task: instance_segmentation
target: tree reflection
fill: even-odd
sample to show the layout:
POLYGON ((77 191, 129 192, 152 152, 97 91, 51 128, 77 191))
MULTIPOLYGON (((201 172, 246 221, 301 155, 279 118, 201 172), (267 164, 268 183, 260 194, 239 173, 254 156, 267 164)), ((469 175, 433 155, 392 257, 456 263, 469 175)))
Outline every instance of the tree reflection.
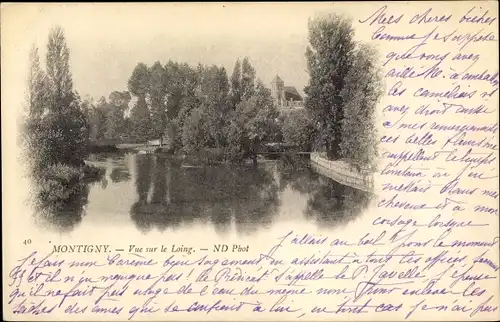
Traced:
POLYGON ((368 207, 373 194, 347 186, 341 184, 333 180, 326 178, 320 181, 322 184, 311 196, 309 200, 306 215, 316 220, 322 225, 331 226, 348 223, 358 216, 368 207))
POLYGON ((100 185, 102 190, 105 190, 106 189, 108 185, 108 181, 106 177, 104 175, 100 181, 100 185))
POLYGON ((183 168, 179 162, 160 156, 138 155, 136 165, 136 188, 139 199, 131 208, 131 217, 140 231, 147 232, 154 228, 162 231, 166 229, 194 223, 210 223, 220 233, 224 233, 234 223, 240 233, 251 232, 258 228, 271 223, 279 207, 278 187, 271 174, 263 169, 228 166, 193 168, 183 168))
POLYGON ((307 194, 314 190, 317 185, 315 184, 318 179, 318 175, 311 171, 309 167, 309 160, 302 156, 292 156, 284 155, 276 165, 278 173, 280 177, 281 184, 280 189, 283 190, 289 185, 293 190, 299 191, 300 193, 307 194))
POLYGON ((130 180, 131 176, 127 168, 125 167, 115 167, 111 172, 110 177, 113 183, 125 182, 129 180, 130 180))
POLYGON ((283 181, 294 190, 308 195, 308 200, 305 216, 314 220, 321 226, 334 226, 347 223, 359 216, 370 204, 373 194, 347 186, 325 177, 315 172, 309 168, 305 168, 299 171, 295 168, 290 171, 281 170, 281 176, 283 181))

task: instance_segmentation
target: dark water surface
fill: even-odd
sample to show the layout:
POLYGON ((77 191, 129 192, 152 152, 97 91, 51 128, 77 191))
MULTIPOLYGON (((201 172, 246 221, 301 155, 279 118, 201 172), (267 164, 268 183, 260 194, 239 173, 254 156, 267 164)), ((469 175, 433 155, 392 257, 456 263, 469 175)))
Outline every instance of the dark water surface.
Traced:
POLYGON ((77 201, 68 206, 66 211, 51 216, 50 225, 64 231, 78 230, 83 223, 87 226, 132 226, 144 233, 154 230, 176 229, 194 224, 210 225, 219 233, 231 232, 250 233, 260 229, 265 229, 284 221, 312 221, 319 225, 341 225, 357 217, 368 205, 373 195, 344 185, 315 173, 309 166, 309 160, 285 158, 260 162, 257 166, 245 165, 194 166, 180 160, 160 155, 112 154, 99 154, 90 156, 89 162, 105 168, 106 172, 100 181, 86 184, 77 201))

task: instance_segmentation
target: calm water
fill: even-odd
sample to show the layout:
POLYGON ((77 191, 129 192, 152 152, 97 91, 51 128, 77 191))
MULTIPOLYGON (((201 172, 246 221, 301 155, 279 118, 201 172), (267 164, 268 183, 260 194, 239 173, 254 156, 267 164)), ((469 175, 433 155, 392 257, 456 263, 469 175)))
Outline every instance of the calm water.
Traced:
POLYGON ((222 234, 229 231, 250 234, 260 229, 266 229, 285 221, 312 221, 319 225, 341 225, 355 218, 367 207, 371 197, 368 193, 341 184, 315 173, 309 166, 309 161, 304 159, 291 160, 287 158, 259 163, 256 168, 251 165, 227 165, 198 167, 186 165, 183 161, 174 159, 167 156, 126 154, 121 155, 102 154, 91 156, 90 161, 107 170, 100 181, 87 184, 75 201, 45 221, 52 227, 64 231, 72 231, 91 226, 132 226, 144 233, 154 230, 163 231, 195 225, 210 225, 222 234))

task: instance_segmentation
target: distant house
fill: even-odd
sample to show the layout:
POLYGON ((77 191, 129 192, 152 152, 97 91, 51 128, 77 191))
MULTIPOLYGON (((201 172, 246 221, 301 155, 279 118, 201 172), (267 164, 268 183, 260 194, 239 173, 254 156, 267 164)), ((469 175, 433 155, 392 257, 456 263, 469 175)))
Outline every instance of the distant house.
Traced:
POLYGON ((150 140, 147 141, 147 146, 151 146, 153 147, 157 146, 159 147, 163 145, 163 140, 161 137, 160 139, 156 139, 150 140))
POLYGON ((275 104, 278 108, 283 110, 303 108, 303 98, 294 86, 285 86, 283 81, 277 74, 271 84, 271 93, 275 104))

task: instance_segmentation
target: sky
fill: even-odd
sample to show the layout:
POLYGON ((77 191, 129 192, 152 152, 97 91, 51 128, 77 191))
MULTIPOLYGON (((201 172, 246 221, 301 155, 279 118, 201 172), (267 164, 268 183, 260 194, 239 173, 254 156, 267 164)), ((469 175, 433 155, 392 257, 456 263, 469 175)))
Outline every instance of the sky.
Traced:
POLYGON ((19 72, 27 75, 28 51, 34 42, 39 48, 43 63, 49 29, 57 25, 64 29, 70 51, 70 61, 75 89, 84 97, 88 94, 96 100, 116 90, 127 90, 127 81, 138 61, 151 65, 158 60, 164 65, 169 59, 194 65, 200 63, 224 66, 230 76, 237 58, 248 56, 260 79, 269 86, 273 77, 278 74, 288 86, 294 86, 302 93, 308 81, 305 53, 307 45, 307 21, 317 12, 333 11, 333 5, 328 3, 310 4, 299 3, 283 5, 270 3, 250 4, 202 4, 198 3, 172 4, 149 3, 144 5, 134 4, 35 4, 13 5, 9 10, 18 10, 17 20, 7 21, 17 36, 13 41, 3 41, 8 46, 16 46, 18 63, 26 62, 19 72))

